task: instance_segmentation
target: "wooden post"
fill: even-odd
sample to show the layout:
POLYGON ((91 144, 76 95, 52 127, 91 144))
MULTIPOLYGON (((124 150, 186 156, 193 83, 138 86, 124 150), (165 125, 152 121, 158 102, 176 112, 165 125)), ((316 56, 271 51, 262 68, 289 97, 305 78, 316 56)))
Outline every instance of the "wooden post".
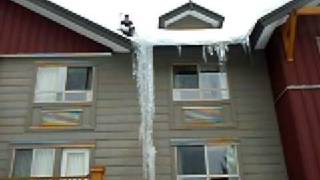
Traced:
POLYGON ((105 168, 104 166, 94 166, 96 167, 92 167, 90 170, 90 179, 93 180, 104 180, 105 168))

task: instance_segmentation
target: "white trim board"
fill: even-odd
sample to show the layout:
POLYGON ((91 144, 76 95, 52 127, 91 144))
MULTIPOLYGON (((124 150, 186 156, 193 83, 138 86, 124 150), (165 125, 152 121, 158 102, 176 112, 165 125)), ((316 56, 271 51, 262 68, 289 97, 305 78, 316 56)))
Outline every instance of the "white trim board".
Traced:
POLYGON ((201 21, 205 22, 212 25, 215 28, 219 27, 220 24, 219 21, 213 19, 203 14, 193 10, 188 10, 186 11, 181 13, 169 19, 164 22, 164 26, 167 27, 171 24, 172 24, 188 16, 191 16, 196 18, 200 20, 201 21))

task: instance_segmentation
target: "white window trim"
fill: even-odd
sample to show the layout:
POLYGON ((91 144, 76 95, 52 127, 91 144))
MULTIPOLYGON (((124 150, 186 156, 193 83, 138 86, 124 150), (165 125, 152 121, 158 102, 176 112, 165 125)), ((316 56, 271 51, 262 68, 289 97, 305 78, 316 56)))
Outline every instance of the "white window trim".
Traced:
MULTIPOLYGON (((42 93, 48 93, 49 91, 44 92, 40 92, 36 89, 38 81, 38 74, 39 68, 44 68, 49 67, 51 66, 38 66, 37 68, 36 81, 36 85, 34 91, 34 100, 32 100, 36 103, 76 103, 87 102, 91 102, 93 99, 93 94, 94 76, 95 68, 92 66, 73 66, 63 65, 59 66, 59 65, 56 67, 63 68, 64 70, 64 74, 63 78, 64 88, 62 92, 62 100, 60 101, 37 101, 36 99, 36 95, 42 93), (71 67, 91 67, 92 69, 92 75, 91 86, 91 90, 66 90, 67 74, 68 68, 70 68, 71 67), (86 93, 87 99, 88 100, 80 101, 69 101, 65 100, 65 96, 69 93, 86 93)), ((56 93, 58 92, 53 92, 56 93)))
POLYGON ((201 69, 200 64, 196 63, 183 63, 181 64, 173 64, 171 68, 171 73, 172 91, 172 95, 173 101, 181 102, 182 101, 222 101, 229 100, 230 98, 230 90, 229 85, 228 76, 227 72, 219 72, 221 73, 225 73, 227 82, 226 81, 227 88, 200 88, 200 75, 201 69), (174 88, 174 79, 175 73, 174 75, 173 70, 174 66, 187 66, 190 65, 196 66, 198 78, 198 88, 174 88), (198 91, 199 93, 200 98, 199 99, 175 99, 175 97, 174 95, 176 91, 194 91, 192 92, 198 91), (225 91, 228 95, 228 98, 222 99, 217 99, 211 98, 213 99, 207 98, 201 98, 202 97, 202 93, 200 92, 206 91, 210 91, 221 92, 225 91))
POLYGON ((90 154, 90 150, 88 149, 63 149, 62 155, 61 166, 61 175, 62 177, 66 177, 67 163, 67 157, 69 153, 84 153, 85 155, 85 165, 86 163, 85 169, 85 173, 86 171, 88 175, 89 173, 89 166, 90 166, 89 162, 90 156, 89 158, 90 154))
MULTIPOLYGON (((234 143, 230 143, 226 144, 222 144, 210 145, 204 144, 200 146, 204 146, 204 153, 206 173, 205 175, 183 175, 179 175, 178 172, 178 152, 177 147, 176 145, 174 149, 175 161, 175 166, 176 176, 176 180, 181 180, 181 178, 187 177, 206 178, 206 180, 210 180, 210 178, 224 178, 222 177, 229 178, 238 178, 238 180, 241 180, 240 173, 240 168, 238 152, 238 144, 234 143), (238 174, 217 175, 209 174, 209 168, 208 151, 208 147, 210 147, 211 146, 234 146, 235 148, 236 154, 235 152, 237 163, 237 172, 238 174)), ((187 146, 195 146, 193 145, 184 145, 187 146)))
POLYGON ((177 15, 172 18, 165 21, 164 26, 167 27, 172 24, 188 16, 191 16, 196 18, 200 20, 201 21, 205 22, 212 25, 212 26, 216 28, 217 27, 220 25, 220 22, 205 15, 194 10, 188 10, 184 12, 183 12, 178 15, 177 15))

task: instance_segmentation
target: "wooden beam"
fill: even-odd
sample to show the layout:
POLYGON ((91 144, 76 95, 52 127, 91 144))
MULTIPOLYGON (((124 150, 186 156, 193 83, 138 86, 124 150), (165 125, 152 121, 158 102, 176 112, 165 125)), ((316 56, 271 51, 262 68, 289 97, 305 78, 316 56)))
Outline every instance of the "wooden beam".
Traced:
POLYGON ((105 171, 105 167, 103 166, 96 166, 90 169, 90 179, 93 180, 104 180, 105 171))
POLYGON ((282 30, 282 34, 284 45, 285 50, 287 58, 287 59, 289 62, 293 62, 294 60, 294 52, 296 35, 297 23, 297 13, 298 12, 294 11, 290 14, 290 16, 287 22, 284 26, 282 30))
POLYGON ((302 8, 298 10, 297 11, 297 15, 320 15, 320 7, 305 7, 303 8, 302 8))

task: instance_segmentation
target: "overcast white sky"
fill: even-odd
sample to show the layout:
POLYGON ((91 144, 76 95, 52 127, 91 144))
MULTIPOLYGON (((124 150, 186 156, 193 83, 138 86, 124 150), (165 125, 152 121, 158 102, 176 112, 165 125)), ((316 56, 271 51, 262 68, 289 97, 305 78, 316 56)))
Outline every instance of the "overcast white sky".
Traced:
POLYGON ((291 0, 194 0, 192 1, 225 17, 223 29, 219 30, 205 30, 199 33, 199 30, 195 32, 181 32, 177 31, 173 32, 166 32, 168 31, 158 29, 158 20, 159 16, 171 10, 188 2, 188 0, 51 0, 51 1, 99 24, 105 27, 115 31, 119 28, 120 18, 122 14, 129 14, 137 30, 138 34, 158 42, 175 39, 179 41, 186 41, 187 37, 191 37, 200 41, 209 39, 218 41, 229 40, 247 34, 259 18, 271 11, 285 4, 291 0))

